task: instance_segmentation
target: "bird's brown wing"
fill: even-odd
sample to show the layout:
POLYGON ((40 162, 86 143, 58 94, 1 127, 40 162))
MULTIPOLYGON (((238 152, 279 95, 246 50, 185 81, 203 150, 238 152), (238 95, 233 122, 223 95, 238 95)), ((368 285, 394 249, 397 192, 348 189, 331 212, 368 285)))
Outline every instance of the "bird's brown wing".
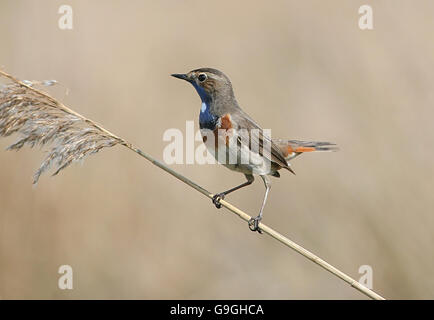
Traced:
POLYGON ((260 126, 249 116, 241 110, 237 110, 237 112, 231 113, 232 122, 237 130, 239 136, 239 140, 242 144, 245 141, 249 141, 250 146, 259 146, 259 153, 270 161, 278 165, 283 168, 285 168, 292 172, 293 172, 289 166, 280 148, 265 134, 260 126), (264 144, 267 146, 271 146, 271 152, 263 154, 263 150, 264 144))

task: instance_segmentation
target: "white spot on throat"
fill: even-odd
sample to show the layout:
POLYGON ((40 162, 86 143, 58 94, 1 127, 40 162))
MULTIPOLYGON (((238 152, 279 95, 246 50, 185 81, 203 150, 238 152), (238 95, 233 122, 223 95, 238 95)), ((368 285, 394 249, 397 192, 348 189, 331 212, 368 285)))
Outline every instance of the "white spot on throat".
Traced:
POLYGON ((201 111, 201 113, 204 113, 206 111, 207 107, 206 103, 204 102, 202 102, 201 111))

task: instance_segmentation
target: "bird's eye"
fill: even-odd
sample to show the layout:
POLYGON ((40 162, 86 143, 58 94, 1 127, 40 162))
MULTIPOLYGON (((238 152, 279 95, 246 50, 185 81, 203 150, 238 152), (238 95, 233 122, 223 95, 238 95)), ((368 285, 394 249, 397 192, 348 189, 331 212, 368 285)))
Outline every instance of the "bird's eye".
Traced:
POLYGON ((198 79, 200 82, 204 82, 207 78, 207 75, 203 73, 201 73, 200 75, 199 73, 198 79))

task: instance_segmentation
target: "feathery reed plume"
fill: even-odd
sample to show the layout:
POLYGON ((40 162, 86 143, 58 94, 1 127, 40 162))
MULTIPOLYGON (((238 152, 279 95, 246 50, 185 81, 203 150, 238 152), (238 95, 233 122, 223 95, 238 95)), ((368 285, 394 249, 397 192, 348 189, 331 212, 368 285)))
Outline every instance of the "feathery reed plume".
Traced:
MULTIPOLYGON (((38 180, 39 176, 53 164, 57 166, 55 174, 68 166, 71 162, 83 159, 87 156, 95 153, 106 147, 111 147, 118 144, 128 148, 158 167, 212 200, 214 195, 202 187, 139 149, 125 140, 113 134, 97 124, 68 108, 45 93, 32 86, 36 84, 51 85, 56 81, 33 82, 29 81, 20 81, 0 70, 0 75, 12 81, 0 88, 0 136, 8 136, 14 133, 20 133, 23 137, 8 148, 18 150, 26 144, 32 146, 49 144, 53 145, 47 157, 35 175, 34 183, 38 180)), ((268 226, 261 222, 259 226, 262 232, 292 249, 350 285, 370 298, 378 300, 385 300, 381 296, 361 284, 343 272, 268 226)), ((246 222, 250 221, 251 216, 225 200, 221 200, 220 204, 246 222)))
POLYGON ((121 139, 108 132, 90 120, 85 118, 69 109, 45 93, 33 88, 34 85, 52 85, 57 82, 53 80, 43 81, 19 81, 6 74, 0 74, 13 81, 0 87, 0 136, 7 136, 17 133, 21 136, 19 140, 8 147, 8 150, 20 150, 25 144, 31 147, 51 145, 47 156, 35 174, 33 182, 36 183, 41 175, 51 167, 55 166, 54 176, 75 161, 84 160, 87 156, 97 153, 102 149, 125 143, 121 139))

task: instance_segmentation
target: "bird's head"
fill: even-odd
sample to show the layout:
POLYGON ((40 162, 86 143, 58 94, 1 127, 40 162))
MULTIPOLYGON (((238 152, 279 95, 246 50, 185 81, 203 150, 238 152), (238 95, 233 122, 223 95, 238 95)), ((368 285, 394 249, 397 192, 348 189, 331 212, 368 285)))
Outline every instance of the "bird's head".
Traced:
POLYGON ((221 99, 226 99, 234 97, 232 86, 230 81, 228 77, 222 72, 218 70, 210 68, 201 68, 199 69, 193 70, 185 74, 172 74, 172 76, 190 82, 194 86, 200 97, 203 102, 207 103, 221 99))

